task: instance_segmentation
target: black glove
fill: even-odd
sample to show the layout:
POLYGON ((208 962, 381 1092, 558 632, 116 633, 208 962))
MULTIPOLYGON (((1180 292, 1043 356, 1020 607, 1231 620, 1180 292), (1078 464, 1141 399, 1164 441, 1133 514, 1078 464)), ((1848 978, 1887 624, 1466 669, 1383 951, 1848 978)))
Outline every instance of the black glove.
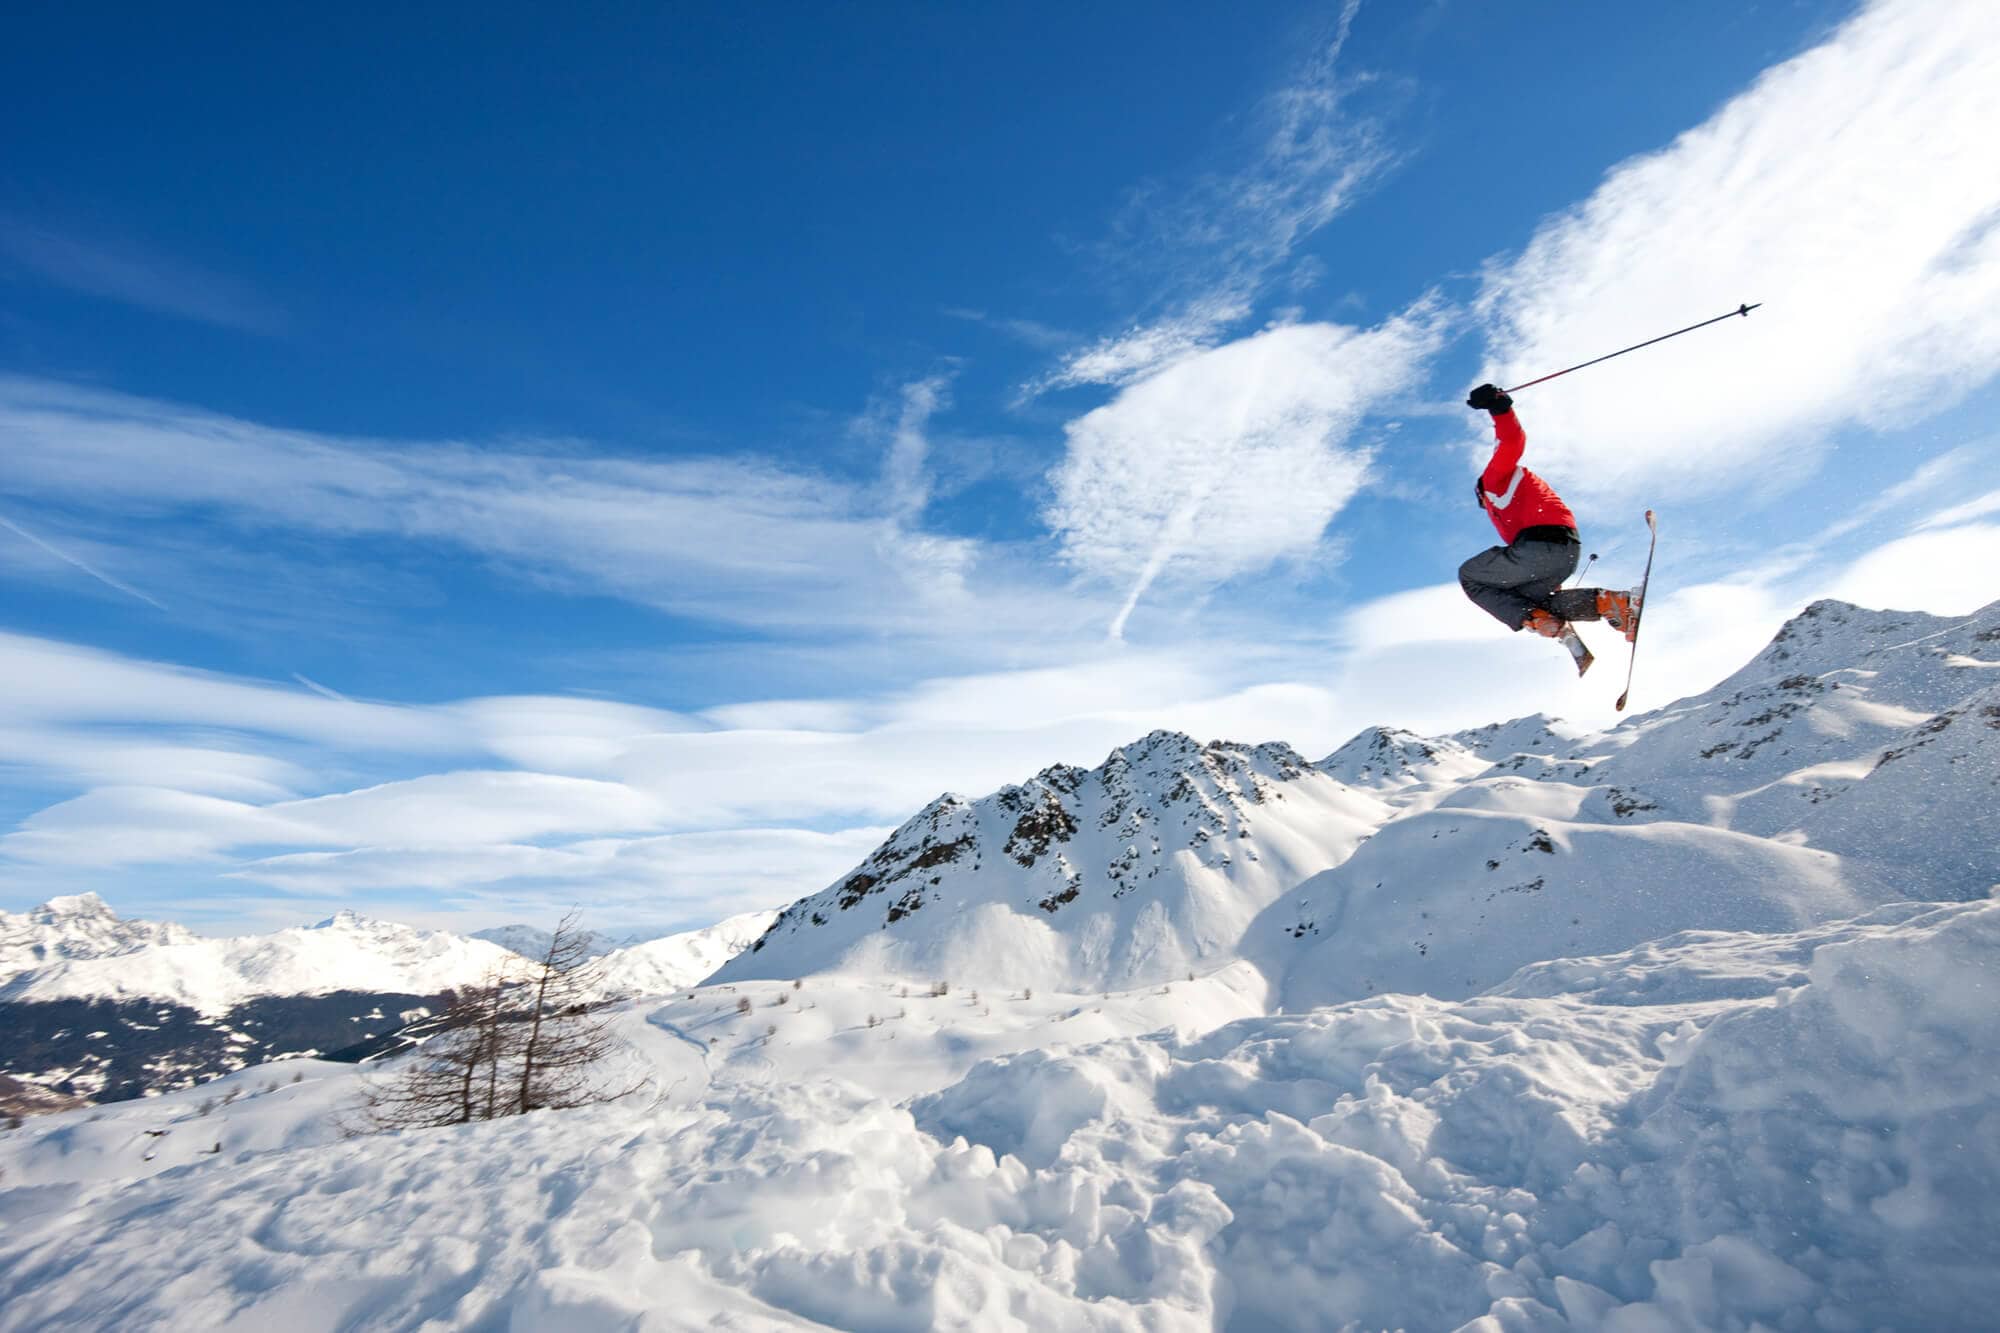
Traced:
POLYGON ((1483 483, 1483 477, 1474 479, 1475 501, 1484 512, 1487 504, 1483 483))
POLYGON ((1486 410, 1495 416, 1504 415, 1512 410, 1512 398, 1492 383, 1485 383, 1472 390, 1466 401, 1468 406, 1476 410, 1486 410))

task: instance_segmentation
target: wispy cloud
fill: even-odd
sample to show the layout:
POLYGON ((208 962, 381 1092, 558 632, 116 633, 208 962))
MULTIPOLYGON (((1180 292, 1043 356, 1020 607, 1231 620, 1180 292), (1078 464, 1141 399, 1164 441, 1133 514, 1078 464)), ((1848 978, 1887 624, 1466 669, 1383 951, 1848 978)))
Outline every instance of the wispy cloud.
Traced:
POLYGON ((164 612, 168 610, 167 606, 154 597, 99 570, 79 557, 58 547, 1 515, 0 525, 49 555, 72 566, 109 587, 154 607, 164 612))
POLYGON ((1162 577, 1203 588, 1316 548, 1329 521, 1359 489, 1368 469, 1368 448, 1353 439, 1369 408, 1408 385, 1441 337, 1435 307, 1423 304, 1375 330, 1361 331, 1323 323, 1280 327, 1186 358, 1123 389, 1113 401, 1068 424, 1066 455, 1051 477, 1055 494, 1047 516, 1068 561, 1087 576, 1124 583, 1128 592, 1109 630, 1118 638, 1141 597, 1162 577))
POLYGON ((1878 0, 1814 48, 1771 69, 1708 120, 1659 152, 1620 164, 1584 204, 1545 223, 1521 256, 1491 270, 1479 302, 1490 342, 1493 379, 1520 379, 1750 300, 1767 304, 1753 315, 1603 366, 1524 396, 1542 465, 1580 497, 1658 498, 1796 481, 1822 457, 1831 427, 1898 423, 1948 404, 1991 377, 2000 360, 2000 173, 1992 168, 1993 127, 2000 122, 2000 7, 1982 0, 1878 0))
POLYGON ((385 442, 292 431, 141 399, 33 380, 0 379, 0 427, 12 449, 0 492, 118 516, 123 529, 197 521, 261 548, 274 529, 326 539, 396 540, 470 553, 500 569, 553 587, 615 596, 672 612, 775 631, 853 631, 935 637, 1012 625, 1058 626, 1063 615, 1058 584, 1035 587, 1033 570, 993 566, 973 599, 966 583, 978 563, 979 543, 922 527, 930 483, 928 424, 946 402, 943 379, 910 385, 887 424, 882 484, 843 480, 744 456, 653 461, 590 453, 578 445, 472 447, 449 442, 385 442))
POLYGON ((1019 342, 1041 350, 1048 351, 1070 346, 1078 340, 1073 332, 1028 318, 993 314, 986 311, 960 307, 946 307, 940 312, 948 317, 991 328, 1019 342))
MULTIPOLYGON (((1355 109, 1356 96, 1379 80, 1344 70, 1340 60, 1361 0, 1346 0, 1310 59, 1245 117, 1255 136, 1241 160, 1180 185, 1154 180, 1135 189, 1097 254, 1111 269, 1143 271, 1159 292, 1153 312, 1063 358, 1053 370, 1029 386, 1028 393, 1087 384, 1123 384, 1205 348, 1253 314, 1259 295, 1289 264, 1298 246, 1349 206, 1398 159, 1381 119, 1355 109)), ((1315 262, 1286 283, 1293 290, 1317 274, 1315 262)))
POLYGON ((284 314, 242 281, 155 253, 128 242, 115 242, 57 229, 0 212, 0 256, 44 280, 74 291, 173 316, 259 334, 279 333, 285 326, 284 314))

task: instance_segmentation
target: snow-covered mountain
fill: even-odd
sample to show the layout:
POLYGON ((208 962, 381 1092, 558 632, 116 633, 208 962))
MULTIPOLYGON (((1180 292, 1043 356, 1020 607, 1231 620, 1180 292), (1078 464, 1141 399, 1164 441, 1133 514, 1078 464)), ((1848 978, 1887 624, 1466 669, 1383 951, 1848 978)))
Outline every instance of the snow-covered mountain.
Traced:
MULTIPOLYGON (((589 956, 596 959, 597 988, 608 996, 624 997, 660 995, 701 982, 734 956, 752 945, 769 927, 778 913, 770 910, 735 915, 708 927, 626 943, 599 932, 586 932, 589 956)), ((545 956, 551 941, 550 931, 530 925, 516 924, 475 932, 471 938, 494 942, 533 962, 545 956)))
POLYGON ((1114 989, 1166 981, 1227 963, 1256 913, 1306 876, 1344 859, 1391 811, 1381 799, 1338 783, 1285 745, 1199 744, 1183 734, 1162 731, 1115 751, 1095 770, 1060 765, 977 801, 950 794, 937 799, 834 885, 785 909, 761 940, 717 972, 717 982, 839 971, 1070 991, 1114 989))
POLYGON ((1376 726, 1357 735, 1316 766, 1342 784, 1366 790, 1399 805, 1416 793, 1450 785, 1484 770, 1492 762, 1459 740, 1451 738, 1428 738, 1400 728, 1376 726))
POLYGON ((475 982, 489 969, 518 959, 509 950, 485 941, 368 918, 344 910, 314 925, 266 934, 219 939, 195 938, 154 944, 109 957, 72 958, 19 973, 0 986, 0 1002, 105 999, 162 1001, 214 1016, 255 998, 328 994, 339 991, 428 995, 475 982))
MULTIPOLYGON (((500 967, 520 972, 524 958, 498 943, 341 913, 312 926, 226 939, 202 938, 177 925, 122 921, 95 895, 59 899, 8 919, 13 958, 25 964, 0 980, 0 1071, 24 1082, 21 1095, 0 1099, 6 1105, 59 1106, 67 1095, 114 1099, 187 1086, 270 1059, 371 1050, 407 1023, 431 1016, 449 992, 478 982, 500 967)), ((766 929, 774 915, 766 911, 610 952, 599 959, 602 994, 619 997, 663 994, 700 981, 766 929)), ((521 927, 509 937, 541 954, 547 933, 538 942, 521 927)))
POLYGON ((152 945, 193 943, 198 936, 181 925, 119 918, 96 893, 85 894, 51 898, 47 903, 23 913, 0 912, 0 980, 28 970, 63 961, 93 959, 126 954, 152 945))
POLYGON ((597 985, 605 994, 622 997, 663 995, 704 981, 730 960, 752 946, 777 919, 777 911, 763 911, 734 915, 712 926, 643 942, 610 952, 599 964, 597 985))
POLYGON ((1593 735, 1536 717, 1457 736, 1494 763, 1430 805, 1390 821, 1352 859, 1303 883, 1253 927, 1245 949, 1281 981, 1284 1004, 1295 1009, 1387 991, 1471 996, 1538 959, 1610 952, 1684 929, 1784 932, 1899 899, 1980 897, 2000 881, 2000 603, 1959 619, 1874 611, 1821 601, 1788 623, 1761 654, 1714 689, 1593 735))
POLYGON ((718 974, 718 981, 842 971, 1062 989, 1119 988, 1251 957, 1294 1008, 1388 991, 1471 995, 1540 958, 1616 951, 1682 929, 1795 930, 1907 897, 1965 898, 2000 881, 2000 604, 1960 619, 1878 612, 1822 601, 1795 617, 1759 656, 1715 689, 1600 733, 1536 715, 1436 739, 1373 727, 1312 767, 1283 745, 1200 744, 1162 732, 1117 751, 1096 771, 1059 767, 981 800, 941 797, 835 885, 788 908, 761 940, 718 974))
MULTIPOLYGON (((526 959, 539 960, 546 958, 554 934, 548 929, 525 923, 512 923, 472 932, 468 938, 494 943, 526 959)), ((623 946, 623 940, 596 931, 584 930, 579 932, 584 942, 586 956, 602 957, 623 946)))

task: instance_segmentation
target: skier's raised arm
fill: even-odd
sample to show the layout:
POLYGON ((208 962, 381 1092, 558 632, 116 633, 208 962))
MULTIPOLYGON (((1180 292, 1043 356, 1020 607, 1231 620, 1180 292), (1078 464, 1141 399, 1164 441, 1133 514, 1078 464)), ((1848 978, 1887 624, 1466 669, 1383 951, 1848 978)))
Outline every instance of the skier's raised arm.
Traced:
POLYGON ((1512 400, 1505 392, 1490 384, 1484 384, 1472 391, 1467 400, 1468 406, 1491 413, 1497 444, 1495 452, 1481 475, 1480 486, 1486 496, 1497 497, 1510 494, 1510 485, 1525 450, 1525 431, 1512 410, 1512 400))

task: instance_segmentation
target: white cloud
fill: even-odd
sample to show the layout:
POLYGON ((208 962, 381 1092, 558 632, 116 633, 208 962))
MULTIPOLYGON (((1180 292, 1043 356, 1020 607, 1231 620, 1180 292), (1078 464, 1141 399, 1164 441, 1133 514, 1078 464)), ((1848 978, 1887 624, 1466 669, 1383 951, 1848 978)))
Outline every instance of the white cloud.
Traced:
POLYGON ((623 839, 598 839, 557 847, 502 843, 479 847, 371 847, 353 851, 290 853, 251 861, 230 875, 299 894, 339 897, 362 892, 419 887, 452 897, 453 926, 464 930, 467 911, 506 921, 545 914, 551 896, 569 895, 591 918, 635 924, 686 919, 709 920, 738 911, 779 906, 835 880, 868 855, 891 830, 882 825, 825 833, 795 829, 747 829, 623 839))
POLYGON ((470 738, 466 730, 444 714, 400 706, 336 700, 282 686, 130 658, 76 645, 0 631, 0 725, 81 728, 104 724, 199 728, 217 732, 256 733, 359 750, 376 749, 405 753, 436 753, 464 748, 470 738))
POLYGON ((1254 307, 1245 293, 1224 290, 1199 297, 1171 315, 1112 334, 1066 356, 1056 370, 1029 387, 1030 393, 1089 384, 1124 384, 1212 346, 1223 331, 1247 318, 1254 307))
POLYGON ((1367 451, 1349 444, 1365 412, 1409 383, 1439 340, 1436 315, 1427 303, 1372 331, 1319 323, 1279 327, 1176 362, 1067 426, 1067 454, 1051 476, 1055 494, 1045 518, 1060 535, 1064 558, 1089 577, 1127 582, 1127 602, 1111 627, 1115 638, 1145 590, 1163 576, 1205 586, 1313 550, 1328 522, 1360 487, 1367 470, 1367 451))
POLYGON ((1934 514, 1920 525, 1925 528, 1949 527, 1991 514, 2000 513, 2000 490, 1994 490, 1934 514))
POLYGON ((1522 395, 1539 467, 1581 498, 1686 495, 1795 480, 1819 460, 1830 429, 1849 423, 1888 425, 1948 404, 1991 376, 2000 361, 2000 171, 1994 170, 1994 127, 2000 124, 2000 8, 1986 0, 1888 0, 1868 6, 1821 45, 1767 71, 1753 86, 1662 151, 1619 165, 1584 204, 1544 224, 1519 259, 1491 272, 1478 305, 1488 324, 1494 380, 1510 384, 1750 301, 1766 308, 1522 395))
POLYGON ((1919 609, 1941 614, 1968 614, 2000 598, 2000 524, 1969 524, 1913 534, 1879 547, 1852 563, 1833 585, 1832 596, 1867 606, 1906 610, 1919 609))
POLYGON ((1348 646, 1365 651, 1428 643, 1489 642, 1501 627, 1467 598, 1457 582, 1411 589, 1370 600, 1352 609, 1341 621, 1341 638, 1348 646))
POLYGON ((890 499, 889 514, 905 523, 916 523, 930 499, 930 485, 926 467, 930 447, 925 432, 929 419, 946 405, 947 382, 939 376, 907 384, 900 395, 900 408, 891 432, 883 471, 890 499))
POLYGON ((437 442, 383 443, 282 430, 166 404, 40 381, 0 378, 0 433, 9 439, 9 465, 0 487, 14 495, 117 513, 129 529, 139 521, 221 515, 252 541, 268 526, 338 538, 393 538, 455 547, 551 584, 618 596, 671 611, 763 627, 857 629, 924 635, 1048 616, 1048 596, 1026 597, 999 575, 974 608, 964 584, 976 561, 977 543, 915 528, 926 498, 924 423, 943 402, 940 381, 911 386, 888 462, 889 503, 869 488, 741 457, 643 461, 583 454, 574 447, 482 449, 437 442))
POLYGON ((417 845, 469 849, 527 839, 653 829, 662 824, 664 812, 654 796, 612 782, 530 772, 449 772, 311 798, 257 804, 153 786, 101 787, 36 813, 0 841, 0 848, 19 859, 70 865, 115 865, 216 857, 246 848, 271 846, 348 847, 417 845))
POLYGON ((86 729, 0 726, 0 754, 8 765, 29 764, 60 781, 85 786, 158 785, 195 793, 264 801, 290 798, 311 784, 312 775, 300 765, 280 757, 213 744, 206 745, 159 736, 132 736, 121 727, 107 735, 86 729))
POLYGON ((1259 294, 1302 242, 1337 216, 1395 161, 1378 118, 1354 109, 1355 93, 1373 80, 1343 73, 1339 62, 1361 0, 1346 0, 1314 53, 1292 77, 1243 117, 1255 137, 1240 165, 1207 173, 1179 188, 1151 181, 1135 190, 1101 253, 1119 268, 1169 269, 1167 309, 1065 356, 1050 373, 1027 387, 1028 394, 1087 384, 1125 385, 1212 346, 1225 331, 1251 316, 1259 294))

